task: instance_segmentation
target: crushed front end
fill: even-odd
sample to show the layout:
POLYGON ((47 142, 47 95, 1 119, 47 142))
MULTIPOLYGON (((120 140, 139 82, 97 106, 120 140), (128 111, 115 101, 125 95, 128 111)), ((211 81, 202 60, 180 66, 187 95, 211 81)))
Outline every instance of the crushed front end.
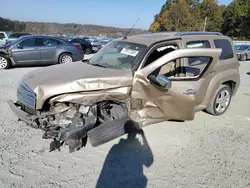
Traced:
MULTIPOLYGON (((53 139, 50 145, 50 151, 58 149, 64 144, 69 145, 69 152, 73 152, 85 146, 88 138, 88 133, 91 129, 91 135, 97 136, 97 133, 93 133, 98 126, 105 126, 105 131, 112 131, 118 127, 122 128, 112 134, 114 135, 109 138, 104 138, 103 142, 107 142, 126 133, 128 129, 125 130, 124 125, 128 126, 127 122, 131 122, 129 118, 130 100, 125 100, 117 101, 109 99, 108 94, 100 92, 99 94, 95 93, 92 97, 92 103, 84 104, 86 105, 74 103, 74 101, 63 101, 63 97, 59 97, 59 99, 55 99, 41 110, 36 110, 36 94, 28 85, 23 82, 20 82, 17 92, 17 102, 13 103, 12 99, 8 101, 9 106, 15 114, 20 120, 25 122, 30 126, 44 131, 43 138, 46 139, 53 139), (102 96, 106 96, 108 98, 103 98, 102 96), (94 96, 95 100, 93 100, 94 96)), ((113 98, 120 99, 125 99, 128 97, 127 92, 128 88, 122 93, 119 87, 120 92, 119 95, 116 89, 111 91, 113 98), (120 98, 116 96, 118 94, 120 98)), ((97 143, 99 138, 95 138, 90 141, 93 147, 104 143, 97 143)), ((132 122, 129 126, 133 127, 132 122)), ((86 97, 84 94, 82 98, 86 97)), ((87 100, 91 102, 91 99, 87 100)), ((112 133, 106 133, 111 135, 112 133)), ((130 128, 131 130, 135 128, 130 128)))

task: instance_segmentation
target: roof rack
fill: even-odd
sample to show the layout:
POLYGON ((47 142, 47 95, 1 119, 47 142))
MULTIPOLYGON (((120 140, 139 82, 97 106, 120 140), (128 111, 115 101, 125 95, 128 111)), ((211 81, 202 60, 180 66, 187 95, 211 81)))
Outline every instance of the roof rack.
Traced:
POLYGON ((224 35, 222 33, 218 32, 178 32, 178 34, 177 32, 175 36, 181 36, 196 35, 221 35, 219 36, 224 35))

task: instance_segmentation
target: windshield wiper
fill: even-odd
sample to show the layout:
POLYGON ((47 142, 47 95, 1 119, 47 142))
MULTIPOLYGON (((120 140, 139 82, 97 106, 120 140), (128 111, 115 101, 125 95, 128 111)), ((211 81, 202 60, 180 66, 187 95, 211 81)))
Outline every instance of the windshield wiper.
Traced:
POLYGON ((91 64, 91 65, 100 67, 107 68, 106 66, 98 64, 91 64))

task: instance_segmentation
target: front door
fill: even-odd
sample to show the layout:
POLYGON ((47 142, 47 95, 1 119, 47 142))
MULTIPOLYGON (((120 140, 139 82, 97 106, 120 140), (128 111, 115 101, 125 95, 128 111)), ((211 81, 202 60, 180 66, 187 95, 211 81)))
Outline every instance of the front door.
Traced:
POLYGON ((16 45, 12 50, 12 55, 15 62, 17 64, 22 65, 20 64, 26 65, 38 63, 41 61, 41 56, 37 38, 32 38, 28 39, 25 39, 16 45))
POLYGON ((132 94, 132 100, 134 104, 140 100, 141 105, 141 109, 136 109, 141 119, 145 119, 178 120, 192 120, 194 119, 196 103, 195 104, 196 97, 202 85, 203 78, 207 76, 216 63, 221 53, 221 49, 183 49, 179 50, 176 50, 165 55, 135 73, 132 94), (185 58, 195 58, 197 57, 209 58, 209 61, 204 69, 202 70, 194 68, 190 69, 183 64, 185 58), (162 83, 157 85, 153 80, 157 80, 162 83))

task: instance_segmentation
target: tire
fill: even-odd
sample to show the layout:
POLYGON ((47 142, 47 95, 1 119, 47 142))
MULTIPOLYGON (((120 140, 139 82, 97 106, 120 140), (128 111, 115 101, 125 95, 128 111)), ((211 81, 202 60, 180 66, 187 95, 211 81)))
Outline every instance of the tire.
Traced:
POLYGON ((11 61, 3 55, 0 55, 0 69, 7 69, 11 68, 11 61))
POLYGON ((84 54, 89 54, 93 51, 89 48, 86 48, 84 51, 84 54))
POLYGON ((104 123, 97 127, 91 130, 87 133, 90 142, 93 147, 96 147, 106 143, 119 137, 124 135, 125 134, 130 133, 136 130, 136 129, 133 125, 133 124, 129 119, 128 117, 125 117, 104 123))
POLYGON ((60 55, 58 63, 60 64, 69 63, 73 62, 73 60, 72 56, 68 53, 64 53, 60 55))
MULTIPOLYGON (((205 111, 210 114, 215 116, 219 116, 225 113, 230 105, 232 96, 232 89, 227 85, 221 85, 216 91, 214 96, 211 101, 211 102, 208 107, 207 107, 205 111), (219 109, 219 103, 216 101, 225 94, 229 95, 227 101, 226 98, 220 100, 223 100, 222 103, 224 102, 224 108, 220 110, 219 109)), ((220 106, 222 106, 221 104, 220 106)))
POLYGON ((247 59, 247 55, 245 54, 243 54, 240 58, 241 61, 246 61, 247 59))

